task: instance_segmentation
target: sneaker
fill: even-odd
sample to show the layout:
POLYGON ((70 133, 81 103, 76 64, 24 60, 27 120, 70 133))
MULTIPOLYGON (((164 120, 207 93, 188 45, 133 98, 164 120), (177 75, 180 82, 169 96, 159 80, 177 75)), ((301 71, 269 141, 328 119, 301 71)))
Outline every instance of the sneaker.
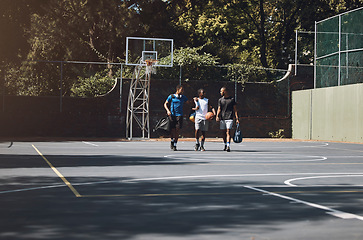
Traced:
POLYGON ((200 146, 200 144, 195 144, 195 151, 198 151, 200 146))
POLYGON ((174 151, 178 151, 177 150, 176 146, 173 146, 172 150, 174 151))
POLYGON ((202 145, 200 148, 200 151, 205 151, 205 149, 202 145))
POLYGON ((230 147, 227 147, 226 151, 229 152, 230 152, 230 147))

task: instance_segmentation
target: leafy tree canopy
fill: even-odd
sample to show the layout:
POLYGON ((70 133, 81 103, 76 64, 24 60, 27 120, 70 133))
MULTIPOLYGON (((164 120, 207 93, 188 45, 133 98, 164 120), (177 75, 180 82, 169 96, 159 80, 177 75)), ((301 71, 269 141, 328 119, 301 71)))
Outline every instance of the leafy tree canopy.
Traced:
MULTIPOLYGON (((293 61, 295 30, 314 30, 314 22, 355 8, 363 6, 363 0, 161 0, 3 0, 0 4, 0 79, 6 78, 8 90, 13 94, 42 95, 59 92, 60 86, 59 82, 60 64, 39 64, 34 60, 69 60, 115 62, 125 59, 125 40, 127 36, 160 37, 173 38, 177 49, 183 57, 175 59, 176 64, 187 65, 192 63, 205 64, 240 64, 244 65, 286 69, 287 65, 293 61)), ((82 69, 75 69, 64 73, 62 86, 64 95, 70 95, 72 86, 78 81, 73 72, 77 72, 84 78, 90 77, 89 74, 95 74, 99 69, 94 66, 87 66, 82 69)), ((107 74, 111 78, 116 72, 109 64, 107 74)), ((312 49, 311 41, 307 41, 303 47, 312 49)))

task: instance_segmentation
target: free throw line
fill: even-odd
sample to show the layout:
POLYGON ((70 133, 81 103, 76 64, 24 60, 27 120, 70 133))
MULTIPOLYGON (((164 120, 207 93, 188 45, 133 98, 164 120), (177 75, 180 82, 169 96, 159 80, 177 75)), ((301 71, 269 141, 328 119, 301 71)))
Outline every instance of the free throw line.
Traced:
POLYGON ((82 197, 79 193, 65 177, 54 167, 40 151, 32 144, 32 146, 36 151, 46 162, 50 167, 57 175, 57 176, 61 178, 62 180, 70 189, 75 195, 77 197, 82 197))

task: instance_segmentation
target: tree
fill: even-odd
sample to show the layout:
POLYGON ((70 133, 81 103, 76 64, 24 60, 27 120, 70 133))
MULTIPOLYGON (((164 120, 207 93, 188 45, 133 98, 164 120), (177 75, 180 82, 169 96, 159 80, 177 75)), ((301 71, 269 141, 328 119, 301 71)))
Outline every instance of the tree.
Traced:
POLYGON ((246 0, 235 0, 231 1, 223 0, 206 0, 200 1, 184 0, 186 8, 180 8, 180 14, 175 22, 176 27, 184 29, 189 35, 187 44, 198 46, 202 45, 212 53, 220 57, 222 63, 239 63, 251 65, 256 65, 264 67, 285 68, 293 61, 295 30, 313 30, 315 21, 331 16, 343 11, 362 6, 362 0, 350 0, 342 1, 332 0, 328 1, 324 0, 246 0))
MULTIPOLYGON (((174 50, 173 57, 173 68, 162 68, 158 69, 157 73, 153 78, 166 79, 172 79, 179 78, 181 73, 184 81, 193 80, 209 80, 218 79, 218 72, 215 67, 218 63, 219 58, 203 51, 203 47, 193 48, 187 47, 185 48, 181 47, 181 48, 174 50)), ((160 63, 170 62, 170 56, 160 60, 160 63)))
MULTIPOLYGON (((27 37, 29 46, 29 50, 26 61, 21 64, 20 71, 12 70, 12 74, 8 78, 8 84, 16 94, 47 95, 53 92, 59 92, 60 85, 59 81, 60 77, 60 63, 48 63, 48 64, 33 62, 32 61, 48 61, 56 60, 63 61, 70 60, 91 61, 114 62, 119 58, 123 58, 125 42, 125 37, 131 35, 136 34, 143 29, 134 10, 129 8, 129 3, 115 0, 111 1, 103 0, 64 0, 60 1, 48 1, 44 2, 39 6, 41 10, 30 13, 30 24, 27 30, 27 37), (30 85, 38 85, 30 89, 30 85)), ((63 75, 63 85, 64 89, 63 94, 69 95, 71 86, 77 81, 74 72, 82 73, 86 71, 74 68, 69 75, 63 75)), ((87 66, 91 68, 88 72, 94 73, 98 71, 94 66, 87 66)), ((111 65, 109 75, 113 74, 111 65)))
MULTIPOLYGON (((59 81, 62 64, 58 63, 39 63, 34 60, 56 60, 60 61, 71 60, 113 62, 124 60, 125 40, 126 36, 161 37, 174 38, 176 48, 201 47, 199 51, 217 56, 221 64, 233 63, 246 65, 279 68, 286 68, 293 60, 295 30, 313 30, 314 22, 363 5, 363 0, 243 0, 72 0, 19 0, 15 1, 3 0, 0 9, 0 71, 3 76, 5 68, 8 89, 15 93, 38 95, 58 94, 60 86, 59 81), (27 60, 20 64, 20 60, 27 60)), ((78 81, 76 76, 87 78, 101 70, 93 64, 82 68, 68 65, 63 71, 63 94, 68 96, 72 85, 78 81)), ((109 77, 114 76, 114 70, 110 64, 108 70, 109 77)), ((308 48, 310 43, 303 47, 308 48)))

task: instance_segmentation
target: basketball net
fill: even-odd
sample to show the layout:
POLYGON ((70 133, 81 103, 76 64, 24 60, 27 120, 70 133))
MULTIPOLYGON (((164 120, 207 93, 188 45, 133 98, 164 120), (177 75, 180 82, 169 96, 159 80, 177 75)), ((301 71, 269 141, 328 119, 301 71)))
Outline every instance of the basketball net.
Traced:
POLYGON ((153 59, 147 59, 144 61, 146 65, 145 74, 147 75, 156 74, 156 69, 155 65, 157 62, 157 60, 153 59))

